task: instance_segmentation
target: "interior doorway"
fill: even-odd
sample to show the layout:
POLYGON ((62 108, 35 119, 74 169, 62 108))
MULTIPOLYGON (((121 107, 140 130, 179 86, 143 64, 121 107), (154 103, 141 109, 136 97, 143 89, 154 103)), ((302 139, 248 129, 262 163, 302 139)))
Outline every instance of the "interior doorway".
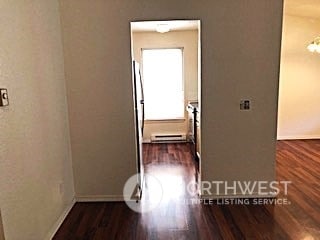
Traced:
POLYGON ((319 79, 320 71, 319 65, 320 59, 320 44, 316 43, 320 36, 320 21, 318 17, 320 12, 320 2, 315 1, 306 8, 305 1, 300 0, 296 1, 285 1, 283 17, 282 45, 281 54, 278 106, 278 131, 277 136, 278 140, 301 139, 320 139, 320 113, 319 109, 320 95, 319 96, 320 83, 319 79), (317 51, 317 45, 319 46, 317 51))
POLYGON ((167 151, 174 156, 174 151, 181 151, 181 149, 189 149, 195 168, 195 180, 200 181, 201 165, 201 49, 201 35, 200 20, 173 20, 171 21, 153 21, 131 22, 131 48, 132 60, 134 65, 133 72, 134 79, 133 84, 133 89, 135 105, 135 120, 137 140, 137 159, 138 173, 143 173, 144 167, 143 160, 145 149, 154 149, 156 143, 160 150, 165 146, 171 150, 167 151), (146 145, 151 143, 153 147, 146 145))

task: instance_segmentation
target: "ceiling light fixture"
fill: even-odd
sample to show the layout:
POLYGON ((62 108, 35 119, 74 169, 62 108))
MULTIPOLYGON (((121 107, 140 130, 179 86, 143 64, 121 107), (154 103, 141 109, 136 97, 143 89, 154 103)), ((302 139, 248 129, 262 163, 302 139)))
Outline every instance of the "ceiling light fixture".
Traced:
POLYGON ((315 52, 320 53, 320 37, 318 37, 310 43, 307 48, 310 52, 315 52))
POLYGON ((170 31, 170 28, 168 24, 158 24, 156 27, 156 31, 160 33, 166 33, 170 31))

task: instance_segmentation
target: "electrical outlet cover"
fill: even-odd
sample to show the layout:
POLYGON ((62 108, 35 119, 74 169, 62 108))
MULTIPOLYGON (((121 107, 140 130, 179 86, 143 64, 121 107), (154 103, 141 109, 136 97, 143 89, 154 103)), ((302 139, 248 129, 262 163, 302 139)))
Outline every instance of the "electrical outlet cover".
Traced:
POLYGON ((0 107, 3 106, 8 106, 9 104, 8 94, 7 89, 1 88, 0 91, 0 107))

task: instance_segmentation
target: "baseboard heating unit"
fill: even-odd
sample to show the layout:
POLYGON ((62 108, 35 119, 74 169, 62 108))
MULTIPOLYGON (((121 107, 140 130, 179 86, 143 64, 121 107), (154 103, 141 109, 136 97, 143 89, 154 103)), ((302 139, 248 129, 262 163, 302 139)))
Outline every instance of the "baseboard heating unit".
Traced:
POLYGON ((182 133, 177 133, 173 134, 152 134, 151 137, 151 141, 152 143, 167 142, 185 142, 186 140, 186 134, 182 133))

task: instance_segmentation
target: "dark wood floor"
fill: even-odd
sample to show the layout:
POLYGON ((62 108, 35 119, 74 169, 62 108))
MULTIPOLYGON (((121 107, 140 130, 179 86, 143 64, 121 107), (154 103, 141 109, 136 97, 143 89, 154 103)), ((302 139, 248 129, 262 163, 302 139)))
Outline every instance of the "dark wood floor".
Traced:
POLYGON ((228 239, 286 239, 313 240, 320 239, 320 140, 297 140, 293 141, 279 141, 277 149, 277 179, 292 181, 287 197, 291 204, 287 205, 221 205, 217 204, 209 205, 187 205, 180 200, 187 196, 185 189, 185 184, 190 181, 194 181, 195 169, 188 146, 184 144, 161 144, 145 145, 144 150, 146 172, 151 173, 159 178, 164 190, 163 199, 160 206, 151 212, 139 214, 131 210, 123 202, 111 203, 76 203, 72 210, 54 238, 56 240, 120 239, 228 239))

